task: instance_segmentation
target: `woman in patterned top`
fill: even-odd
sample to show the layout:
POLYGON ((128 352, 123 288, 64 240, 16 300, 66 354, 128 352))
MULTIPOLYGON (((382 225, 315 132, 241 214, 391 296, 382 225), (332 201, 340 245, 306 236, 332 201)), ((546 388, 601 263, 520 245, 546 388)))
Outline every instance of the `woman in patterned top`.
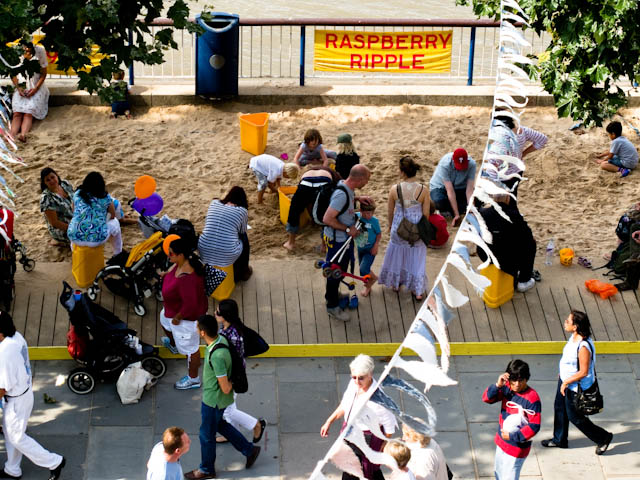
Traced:
MULTIPOLYGON (((237 352, 241 358, 245 358, 244 351, 243 324, 239 317, 237 304, 233 299, 228 299, 220 302, 219 306, 215 313, 215 317, 220 327, 220 334, 228 340, 229 344, 234 346, 237 352)), ((255 444, 261 440, 266 426, 266 421, 263 419, 257 419, 238 409, 235 402, 236 394, 234 392, 234 403, 225 408, 223 419, 238 429, 242 427, 248 430, 253 430, 253 443, 255 444)), ((223 443, 227 441, 222 435, 216 438, 217 443, 223 443)))
POLYGON ((73 199, 74 209, 73 216, 67 230, 67 235, 73 245, 95 247, 103 244, 110 238, 113 248, 113 254, 116 255, 122 251, 122 240, 120 227, 112 197, 107 193, 105 183, 101 174, 97 172, 90 172, 85 178, 82 184, 75 193, 73 199), (107 214, 111 214, 111 220, 107 219, 107 214))
POLYGON ((61 180, 58 174, 51 167, 46 167, 41 172, 41 187, 40 210, 44 215, 47 222, 47 227, 52 239, 50 243, 53 246, 69 246, 69 241, 67 234, 67 230, 73 215, 73 200, 74 190, 72 185, 66 180, 61 180))

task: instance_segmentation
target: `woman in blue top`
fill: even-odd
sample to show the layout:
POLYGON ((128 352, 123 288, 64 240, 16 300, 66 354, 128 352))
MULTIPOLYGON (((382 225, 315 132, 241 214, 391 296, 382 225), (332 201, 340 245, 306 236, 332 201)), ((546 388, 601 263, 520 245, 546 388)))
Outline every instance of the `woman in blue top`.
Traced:
POLYGON ((595 348, 591 336, 590 323, 588 317, 584 312, 572 310, 564 323, 564 330, 572 334, 564 348, 562 357, 559 364, 559 375, 558 386, 554 406, 554 433, 553 438, 541 442, 544 447, 568 448, 568 432, 569 422, 573 423, 581 432, 597 445, 595 453, 600 456, 606 451, 612 439, 613 434, 592 423, 590 419, 576 410, 574 405, 578 383, 584 391, 592 386, 595 381, 595 348))
POLYGON ((73 198, 74 212, 68 227, 67 234, 73 245, 95 247, 105 243, 109 238, 112 244, 114 256, 122 251, 122 240, 119 222, 116 217, 116 213, 112 197, 107 193, 104 180, 101 174, 97 172, 90 172, 85 178, 82 184, 75 193, 73 198), (111 219, 106 215, 110 213, 111 219))

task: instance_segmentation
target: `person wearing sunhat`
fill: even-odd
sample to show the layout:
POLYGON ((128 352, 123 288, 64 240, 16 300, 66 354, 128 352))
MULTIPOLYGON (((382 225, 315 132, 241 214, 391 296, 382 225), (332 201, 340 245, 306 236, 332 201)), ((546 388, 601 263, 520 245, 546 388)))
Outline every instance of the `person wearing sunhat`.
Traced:
POLYGON ((430 197, 442 215, 452 215, 452 226, 458 226, 463 216, 474 189, 476 170, 476 163, 464 148, 458 148, 452 152, 445 154, 439 162, 430 180, 430 197))

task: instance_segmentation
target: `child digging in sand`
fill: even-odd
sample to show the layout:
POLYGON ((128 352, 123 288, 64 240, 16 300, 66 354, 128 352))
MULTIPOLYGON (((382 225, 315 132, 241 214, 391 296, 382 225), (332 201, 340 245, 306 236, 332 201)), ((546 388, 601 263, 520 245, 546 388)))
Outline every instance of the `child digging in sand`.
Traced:
POLYGON ((254 173, 258 181, 258 204, 263 203, 264 192, 268 186, 272 193, 276 193, 280 185, 280 181, 282 177, 292 179, 298 178, 299 170, 298 164, 292 163, 286 163, 279 159, 271 155, 263 154, 251 158, 249 166, 254 173))
POLYGON ((638 165, 638 152, 635 147, 626 137, 622 135, 622 126, 620 122, 614 121, 607 125, 606 130, 612 142, 609 150, 598 155, 596 161, 602 169, 612 172, 619 172, 621 177, 625 177, 638 165))
POLYGON ((360 274, 362 276, 367 275, 371 275, 371 281, 365 284, 365 288, 361 292, 362 296, 367 297, 369 294, 373 285, 377 279, 377 277, 371 268, 377 254, 381 237, 381 231, 379 222, 377 218, 373 216, 376 207, 374 202, 367 204, 361 204, 360 209, 357 215, 363 226, 363 233, 361 234, 364 238, 363 245, 360 247, 360 241, 357 241, 357 246, 360 274))
POLYGON ((304 141, 300 146, 294 158, 294 162, 301 167, 311 163, 324 166, 329 167, 329 158, 335 159, 337 155, 336 152, 324 149, 322 143, 322 137, 317 129, 310 129, 305 132, 304 141))

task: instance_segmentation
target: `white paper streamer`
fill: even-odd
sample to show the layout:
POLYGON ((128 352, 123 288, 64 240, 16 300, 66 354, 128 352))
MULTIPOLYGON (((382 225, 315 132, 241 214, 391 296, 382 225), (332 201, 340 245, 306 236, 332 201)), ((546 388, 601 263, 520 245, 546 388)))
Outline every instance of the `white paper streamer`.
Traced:
POLYGON ((417 380, 425 384, 425 390, 429 390, 433 385, 444 386, 457 385, 456 381, 448 377, 446 373, 438 366, 427 364, 421 361, 417 361, 413 360, 409 361, 403 359, 402 357, 398 357, 394 366, 402 369, 408 373, 417 380))
POLYGON ((446 302, 449 306, 454 308, 458 308, 462 306, 467 303, 469 299, 457 289, 450 284, 449 283, 445 275, 442 275, 441 281, 446 302))
POLYGON ((390 468, 397 468, 397 464, 394 458, 385 453, 372 450, 366 442, 363 431, 354 425, 350 430, 346 437, 346 439, 358 447, 372 463, 386 466, 390 468))
POLYGON ((422 335, 415 333, 409 333, 403 343, 404 347, 408 348, 414 351, 424 362, 429 364, 438 365, 438 362, 435 347, 425 339, 422 335))
POLYGON ((471 269, 457 253, 450 253, 447 258, 447 262, 456 267, 472 285, 478 294, 482 295, 484 289, 491 285, 491 281, 486 277, 477 273, 471 269))

